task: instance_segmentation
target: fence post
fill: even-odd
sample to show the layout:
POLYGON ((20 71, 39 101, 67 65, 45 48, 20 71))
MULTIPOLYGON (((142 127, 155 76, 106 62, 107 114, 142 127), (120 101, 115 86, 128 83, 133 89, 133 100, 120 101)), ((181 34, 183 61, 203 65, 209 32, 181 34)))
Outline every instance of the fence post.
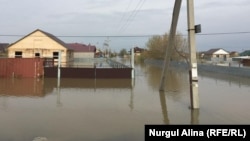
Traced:
POLYGON ((60 83, 61 71, 60 66, 61 68, 61 52, 59 49, 58 56, 58 71, 57 75, 58 79, 58 84, 57 82, 58 87, 60 87, 60 83))
POLYGON ((134 71, 134 48, 132 48, 131 51, 131 68, 132 66, 131 78, 134 78, 135 77, 134 74, 135 76, 134 71))

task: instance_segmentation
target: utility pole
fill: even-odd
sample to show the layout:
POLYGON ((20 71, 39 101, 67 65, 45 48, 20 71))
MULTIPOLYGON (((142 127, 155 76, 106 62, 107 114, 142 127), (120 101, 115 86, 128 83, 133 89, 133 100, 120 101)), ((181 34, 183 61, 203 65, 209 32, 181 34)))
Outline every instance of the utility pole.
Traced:
POLYGON ((172 17, 172 21, 171 26, 170 33, 167 46, 163 67, 161 78, 160 86, 159 90, 162 91, 164 91, 165 87, 166 77, 166 73, 168 69, 170 60, 170 57, 172 54, 173 49, 175 40, 176 30, 179 16, 181 5, 182 0, 175 0, 175 3, 172 17))
POLYGON ((194 109, 198 109, 199 107, 199 103, 198 86, 198 78, 197 65, 196 52, 195 35, 194 15, 194 1, 192 0, 187 0, 187 8, 188 26, 188 39, 189 43, 190 61, 189 59, 190 65, 189 75, 190 81, 190 92, 191 108, 194 109))

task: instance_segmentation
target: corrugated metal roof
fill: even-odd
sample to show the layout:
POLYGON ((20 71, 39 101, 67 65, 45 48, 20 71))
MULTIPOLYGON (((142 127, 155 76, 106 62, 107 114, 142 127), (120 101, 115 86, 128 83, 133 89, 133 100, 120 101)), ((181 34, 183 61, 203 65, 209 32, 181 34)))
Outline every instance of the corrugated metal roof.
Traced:
POLYGON ((90 45, 88 45, 77 43, 69 43, 67 44, 68 48, 69 48, 73 50, 75 51, 73 52, 95 52, 96 51, 96 47, 92 45, 88 44, 90 45))

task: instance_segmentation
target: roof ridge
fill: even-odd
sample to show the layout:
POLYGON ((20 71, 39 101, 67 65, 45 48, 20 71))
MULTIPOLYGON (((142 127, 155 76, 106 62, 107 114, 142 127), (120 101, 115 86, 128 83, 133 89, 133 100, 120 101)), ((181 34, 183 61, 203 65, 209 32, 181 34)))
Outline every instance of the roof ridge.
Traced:
POLYGON ((8 47, 10 47, 15 44, 29 36, 38 31, 42 32, 44 34, 50 38, 58 43, 68 49, 69 49, 67 45, 65 44, 67 43, 65 43, 61 40, 52 34, 44 31, 40 29, 37 29, 32 32, 21 38, 15 42, 9 45, 8 47))

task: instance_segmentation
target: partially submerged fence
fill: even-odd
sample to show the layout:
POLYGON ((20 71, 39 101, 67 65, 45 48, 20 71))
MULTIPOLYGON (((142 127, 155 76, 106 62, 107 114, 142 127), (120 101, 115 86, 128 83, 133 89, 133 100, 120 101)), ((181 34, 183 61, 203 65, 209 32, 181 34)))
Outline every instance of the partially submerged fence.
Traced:
MULTIPOLYGON (((87 66, 93 66, 91 67, 81 67, 81 62, 86 62, 86 58, 85 60, 79 60, 75 62, 78 64, 76 68, 76 65, 75 65, 67 67, 61 67, 60 70, 60 77, 63 78, 88 78, 92 79, 105 78, 131 78, 132 76, 132 68, 125 65, 121 63, 110 59, 105 58, 103 59, 98 59, 96 62, 96 59, 88 61, 89 65, 87 66), (109 65, 108 67, 106 66, 109 65)), ((54 66, 54 67, 49 66, 51 67, 45 67, 44 70, 44 76, 46 77, 50 77, 54 78, 58 77, 58 67, 54 66)))
MULTIPOLYGON (((54 65, 54 60, 49 58, 4 58, 0 59, 0 77, 33 77, 35 78, 44 76, 45 77, 50 77, 54 78, 58 77, 58 67, 54 65)), ((107 59, 109 60, 108 62, 112 67, 105 68, 99 67, 101 66, 97 67, 95 63, 93 63, 93 67, 85 68, 77 67, 60 67, 60 76, 63 78, 131 78, 131 76, 132 68, 129 67, 121 63, 107 59)))
POLYGON ((43 76, 43 70, 44 63, 43 65, 44 60, 40 58, 1 58, 0 61, 0 77, 29 77, 27 78, 33 77, 35 78, 43 76))
MULTIPOLYGON (((92 79, 105 78, 131 78, 131 74, 132 68, 93 68, 71 68, 64 67, 60 68, 60 77, 63 78, 88 78, 92 79)), ((58 69, 57 67, 45 67, 44 70, 44 76, 47 77, 57 78, 58 69)))
MULTIPOLYGON (((220 73, 224 74, 237 76, 246 77, 250 78, 250 67, 238 67, 222 66, 207 64, 198 64, 198 72, 203 71, 215 73, 220 73)), ((181 62, 175 62, 173 60, 170 64, 174 69, 179 68, 189 70, 189 67, 187 63, 181 62)), ((162 67, 163 61, 161 60, 146 60, 145 63, 155 66, 160 67, 162 67)))

